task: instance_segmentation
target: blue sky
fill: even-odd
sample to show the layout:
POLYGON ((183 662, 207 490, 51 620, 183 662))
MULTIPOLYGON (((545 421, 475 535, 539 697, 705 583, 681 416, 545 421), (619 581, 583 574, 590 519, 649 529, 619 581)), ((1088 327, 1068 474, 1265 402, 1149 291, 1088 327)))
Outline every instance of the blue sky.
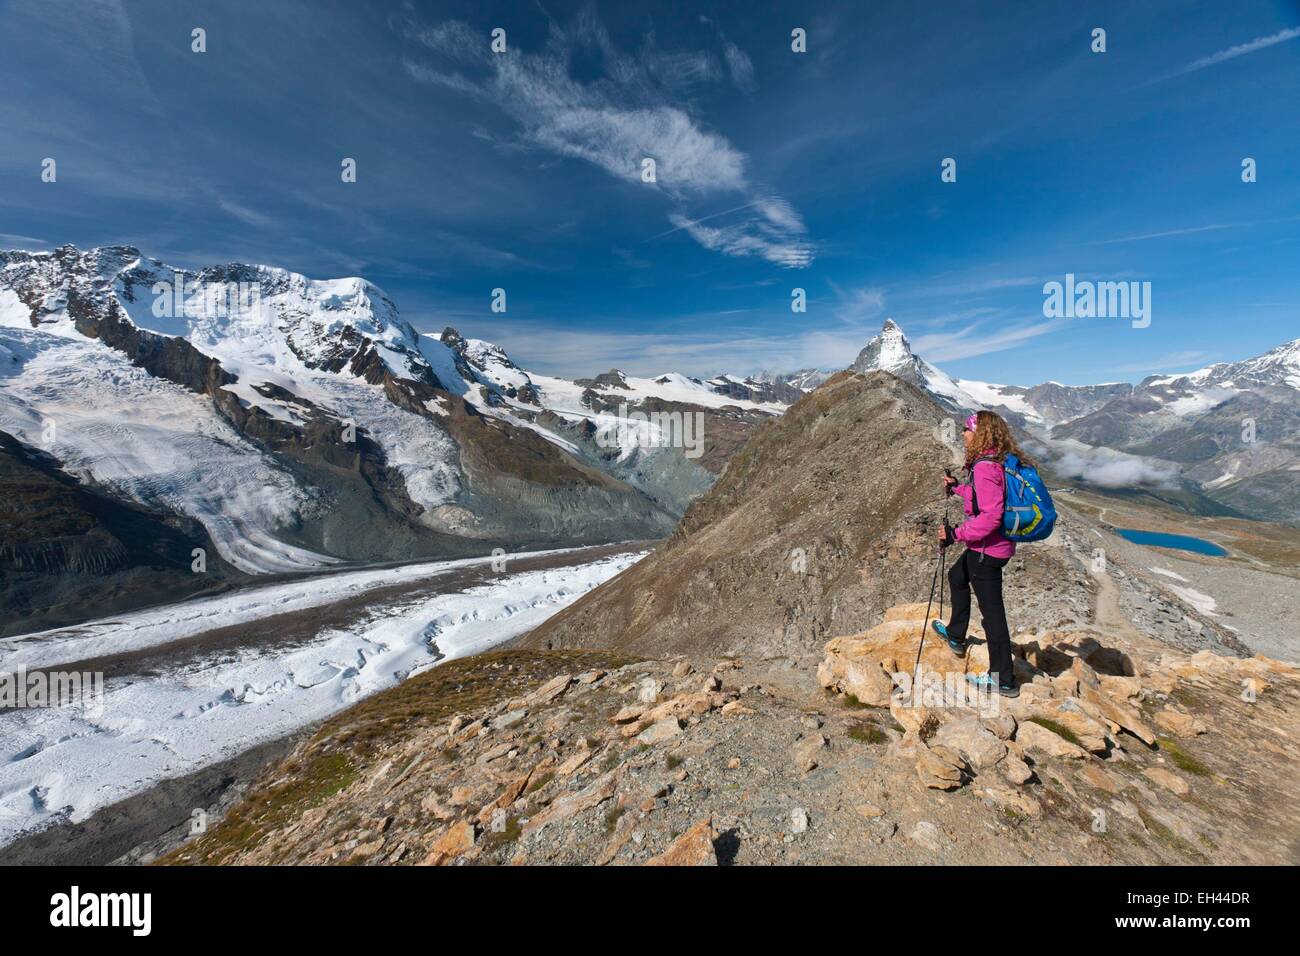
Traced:
POLYGON ((0 0, 0 246, 21 248, 128 243, 178 266, 257 260, 320 277, 361 274, 384 288, 420 330, 450 325, 502 344, 525 367, 573 376, 603 370, 707 372, 846 365, 887 316, 895 318, 921 353, 957 376, 1020 384, 1124 380, 1258 354, 1300 332, 1300 2, 1054 3, 529 3, 67 2, 0 0), (1123 319, 1044 319, 1042 284, 1065 276, 1152 282, 1152 325, 1139 330, 1123 319), (642 183, 640 157, 656 157, 658 182, 642 183), (58 160, 58 182, 39 181, 44 157, 58 160), (807 313, 790 312, 793 287, 807 289, 807 313), (342 158, 357 159, 357 183, 340 181, 342 158), (191 53, 192 28, 207 30, 207 53, 191 53), (806 29, 808 53, 791 52, 792 28, 806 29), (489 311, 494 287, 507 290, 507 313, 489 311), (1258 182, 1241 182, 1242 158, 1257 160, 1258 182), (943 158, 957 159, 957 182, 940 182, 943 158), (506 54, 487 48, 494 27, 506 30, 506 54), (1107 52, 1090 52, 1092 28, 1106 29, 1107 52))

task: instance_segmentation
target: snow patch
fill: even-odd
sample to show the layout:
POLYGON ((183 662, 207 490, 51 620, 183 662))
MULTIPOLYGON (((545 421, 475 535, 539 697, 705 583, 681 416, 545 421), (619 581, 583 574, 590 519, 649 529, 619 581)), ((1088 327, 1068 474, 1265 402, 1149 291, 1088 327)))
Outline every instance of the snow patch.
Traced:
POLYGON ((529 630, 645 555, 621 555, 575 566, 519 573, 467 591, 376 609, 373 619, 342 629, 325 628, 308 646, 251 650, 163 670, 158 676, 108 682, 102 716, 90 716, 75 708, 42 708, 0 713, 0 846, 26 832, 65 820, 82 822, 98 809, 148 789, 162 779, 181 776, 328 717, 364 697, 387 688, 442 661, 477 653, 529 630))
POLYGON ((1161 568, 1153 567, 1149 569, 1153 572, 1173 579, 1187 584, 1187 579, 1172 571, 1161 568))

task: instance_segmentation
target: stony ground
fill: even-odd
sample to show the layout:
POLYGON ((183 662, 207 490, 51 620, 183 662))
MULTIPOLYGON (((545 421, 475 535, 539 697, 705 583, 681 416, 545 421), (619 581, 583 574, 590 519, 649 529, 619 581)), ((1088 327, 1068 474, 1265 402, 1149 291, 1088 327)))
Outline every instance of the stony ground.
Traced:
MULTIPOLYGON (((832 640, 824 653, 803 658, 672 658, 636 661, 603 652, 511 650, 448 663, 339 715, 262 780, 222 824, 165 858, 168 863, 497 864, 1069 863, 1297 863, 1300 857, 1300 670, 1274 661, 1172 651, 1133 629, 1120 634, 1092 626, 1017 635, 1017 672, 1024 686, 1019 700, 956 700, 930 686, 911 698, 896 673, 910 672, 924 607, 903 606, 870 631, 832 640)), ((978 642, 966 662, 928 641, 921 671, 942 677, 982 666, 978 642)))

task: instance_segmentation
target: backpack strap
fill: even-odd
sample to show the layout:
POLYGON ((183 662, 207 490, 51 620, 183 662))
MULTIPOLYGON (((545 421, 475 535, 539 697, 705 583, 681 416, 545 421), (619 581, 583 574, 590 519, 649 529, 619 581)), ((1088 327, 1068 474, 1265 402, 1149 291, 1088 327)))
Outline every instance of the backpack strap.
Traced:
POLYGON ((974 466, 981 462, 993 462, 999 465, 1001 471, 1002 462, 1000 458, 996 456, 980 456, 972 462, 968 470, 971 476, 972 502, 972 517, 978 516, 980 512, 976 487, 974 481, 974 466))

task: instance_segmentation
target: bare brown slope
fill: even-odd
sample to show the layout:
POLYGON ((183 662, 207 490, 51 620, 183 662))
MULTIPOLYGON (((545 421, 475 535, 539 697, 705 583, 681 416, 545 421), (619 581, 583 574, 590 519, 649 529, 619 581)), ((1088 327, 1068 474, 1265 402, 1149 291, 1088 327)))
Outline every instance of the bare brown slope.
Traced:
POLYGON ((934 437, 942 411, 914 387, 882 372, 867 377, 843 372, 759 430, 729 463, 716 485, 693 504, 674 533, 652 555, 559 614, 524 639, 526 647, 623 647, 652 654, 670 651, 776 653, 816 647, 830 635, 858 631, 876 622, 886 606, 929 589, 940 475, 955 453, 934 437))

